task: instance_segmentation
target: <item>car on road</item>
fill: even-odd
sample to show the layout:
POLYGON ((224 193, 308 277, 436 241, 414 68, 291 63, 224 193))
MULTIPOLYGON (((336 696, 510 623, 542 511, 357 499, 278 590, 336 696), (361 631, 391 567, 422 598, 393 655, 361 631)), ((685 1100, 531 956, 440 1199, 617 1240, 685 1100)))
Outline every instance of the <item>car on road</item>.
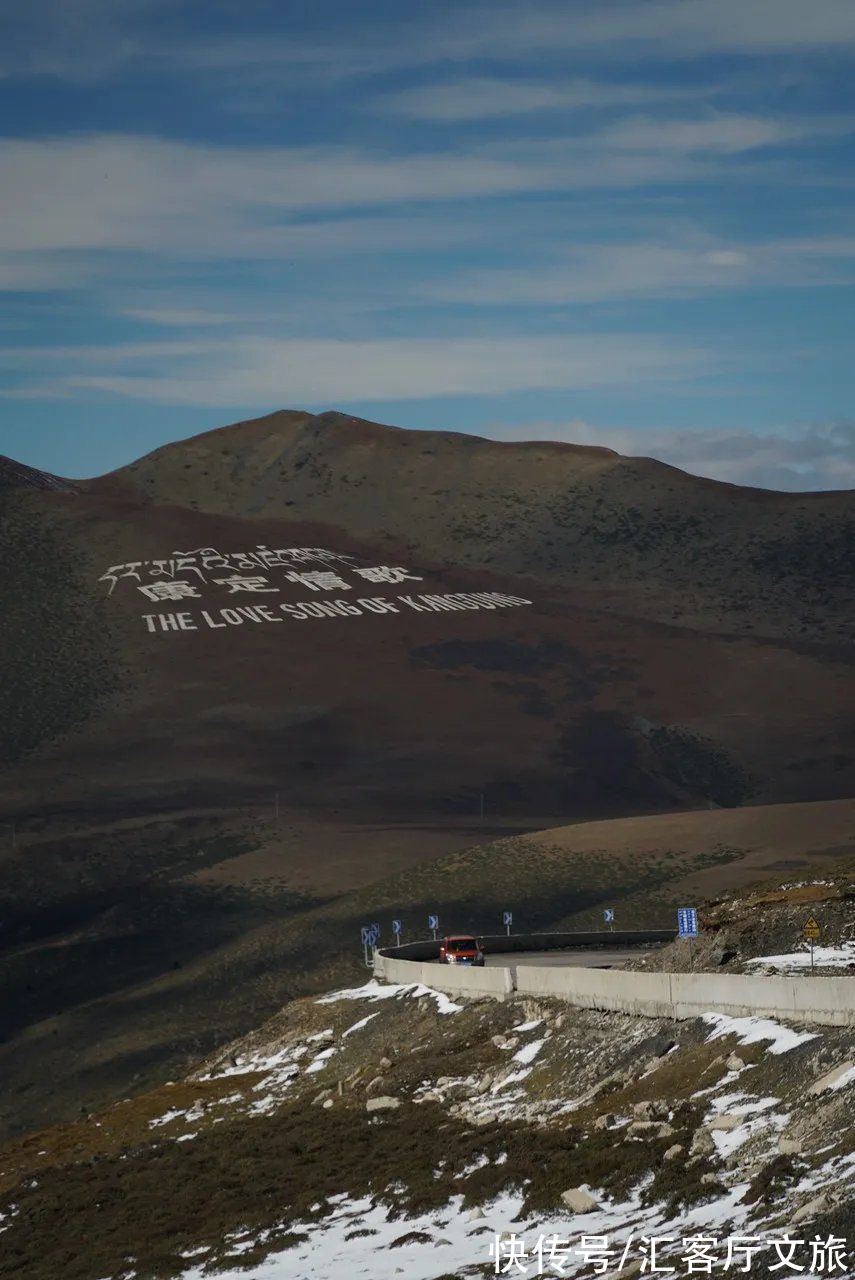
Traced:
POLYGON ((441 940, 440 948, 439 963, 472 966, 484 966, 485 961, 484 954, 478 939, 471 935, 448 935, 441 940))

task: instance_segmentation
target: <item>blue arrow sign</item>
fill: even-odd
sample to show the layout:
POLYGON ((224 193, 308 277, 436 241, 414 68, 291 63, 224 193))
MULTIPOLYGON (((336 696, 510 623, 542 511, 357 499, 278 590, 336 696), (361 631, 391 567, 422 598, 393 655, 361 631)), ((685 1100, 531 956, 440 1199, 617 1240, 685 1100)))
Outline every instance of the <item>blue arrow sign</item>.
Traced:
POLYGON ((614 922, 615 914, 613 909, 605 909, 603 913, 604 922, 609 923, 614 922))
POLYGON ((400 920, 393 920, 392 925, 392 932, 397 936, 401 935, 402 929, 402 924, 400 920))
POLYGON ((439 926, 439 919, 438 915, 432 914, 428 916, 428 927, 432 930, 436 930, 439 926))
POLYGON ((512 925, 513 921, 513 915, 511 911, 505 911, 503 914, 503 923, 506 927, 512 925))
POLYGON ((370 931, 368 927, 364 926, 361 929, 361 940, 363 945, 367 945, 369 940, 370 935, 370 931))

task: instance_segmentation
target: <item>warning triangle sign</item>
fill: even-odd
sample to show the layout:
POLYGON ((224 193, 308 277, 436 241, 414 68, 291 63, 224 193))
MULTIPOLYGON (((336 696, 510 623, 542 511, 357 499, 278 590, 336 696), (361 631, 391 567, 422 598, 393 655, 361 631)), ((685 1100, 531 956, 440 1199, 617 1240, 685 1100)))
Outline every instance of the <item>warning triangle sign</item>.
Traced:
POLYGON ((811 938, 815 939, 820 937, 822 928, 814 916, 810 916, 804 925, 802 930, 803 934, 806 938, 811 938))

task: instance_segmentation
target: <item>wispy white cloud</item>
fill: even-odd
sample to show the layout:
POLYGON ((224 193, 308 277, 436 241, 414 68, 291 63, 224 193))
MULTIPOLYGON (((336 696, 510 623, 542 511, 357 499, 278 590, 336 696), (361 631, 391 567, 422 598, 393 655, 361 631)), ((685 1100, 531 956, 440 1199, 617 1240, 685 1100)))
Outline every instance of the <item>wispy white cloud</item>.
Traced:
POLYGON ((517 60, 531 53, 599 54, 607 58, 624 58, 629 48, 637 55, 653 53, 660 57, 694 56, 700 53, 739 52, 766 54, 852 48, 855 44, 855 12, 848 0, 816 0, 810 5, 794 0, 716 0, 613 0, 607 3, 565 3, 510 5, 464 10, 439 33, 432 53, 438 58, 508 57, 517 60))
POLYGON ((161 42, 157 35, 156 22, 169 8, 175 8, 175 0, 73 0, 30 0, 25 4, 5 6, 3 42, 0 48, 0 79, 56 79, 79 85, 100 81, 136 65, 149 64, 161 42))
POLYGON ((68 362, 80 363, 95 362, 109 365, 156 359, 204 355, 210 355, 216 348, 214 343, 183 341, 170 341, 105 344, 82 346, 54 346, 46 345, 0 349, 0 363, 22 368, 34 365, 54 364, 68 362))
POLYGON ((273 32, 244 35, 237 39, 209 38, 196 41, 187 49, 152 44, 148 55, 162 65, 180 59, 184 68, 255 77, 273 73, 330 77, 369 77, 407 69, 504 62, 525 65, 526 60, 558 59, 608 65, 625 61, 627 56, 677 60, 705 55, 740 53, 757 57, 802 55, 811 51, 844 53, 855 48, 855 13, 849 0, 775 0, 771 10, 769 0, 606 0, 565 0, 535 3, 461 6, 445 14, 405 12, 399 20, 380 20, 342 30, 331 29, 324 37, 292 38, 273 32))
POLYGON ((743 485, 792 491, 855 488, 855 421, 844 421, 759 432, 734 428, 710 429, 631 429, 593 425, 580 419, 562 423, 545 421, 522 424, 496 424, 483 430, 491 438, 511 440, 556 440, 609 447, 629 456, 650 456, 697 475, 743 485))
POLYGON ((597 140, 600 146, 622 152, 676 152, 682 154, 737 154, 804 141, 808 139, 841 137, 855 133, 855 120, 852 116, 774 117, 711 111, 691 118, 629 117, 604 129, 597 140))
MULTIPOLYGON (((419 241, 419 223, 368 224, 278 225, 271 218, 311 209, 330 209, 488 196, 561 184, 557 165, 502 158, 488 153, 391 154, 331 145, 317 148, 217 147, 130 136, 102 135, 83 138, 24 140, 6 139, 0 142, 0 186, 8 196, 0 231, 0 251, 103 249, 177 251, 191 255, 273 255, 367 244, 376 247, 419 241)), ((428 237, 437 233, 422 227, 428 237)))
POLYGON ((449 122, 495 119, 546 111, 618 107, 680 102, 706 96, 710 90, 700 87, 676 87, 576 78, 563 81, 472 76, 418 87, 384 95, 373 102, 374 108, 382 112, 423 120, 449 122))
POLYGON ((849 0, 662 0, 609 0, 463 6, 442 12, 404 10, 392 18, 359 11, 359 22, 328 23, 313 33, 270 15, 266 7, 245 7, 243 29, 226 33, 218 30, 216 9, 204 34, 193 25, 193 6, 168 0, 80 0, 72 6, 60 0, 33 0, 15 11, 0 59, 0 76, 52 76, 78 82, 138 72, 180 70, 183 75, 216 75, 220 81, 267 81, 276 76, 298 84, 386 74, 391 71, 485 61, 519 63, 536 57, 614 61, 653 54, 659 59, 694 58, 700 54, 801 55, 808 51, 851 51, 855 43, 855 12, 849 0), (168 39, 157 26, 164 12, 173 20, 168 39))
POLYGON ((626 243, 588 243, 557 250, 549 261, 526 268, 503 269, 497 267, 424 284, 424 296, 452 302, 497 306, 515 304, 562 305, 624 299, 686 296, 710 292, 724 292, 760 286, 781 288, 804 287, 836 287, 855 283, 855 238, 835 236, 773 241, 731 242, 719 240, 699 230, 682 241, 626 243))
POLYGON ((157 326, 168 328, 190 328, 231 325, 239 318, 233 312, 210 310, 203 307, 194 308, 164 305, 160 306, 127 306, 120 308, 120 314, 130 319, 157 326))
MULTIPOLYGON (((769 144, 827 129, 828 125, 720 115, 699 120, 632 121, 578 137, 520 140, 438 152, 394 152, 332 145, 312 147, 214 146, 118 135, 0 141, 0 183, 6 199, 0 229, 0 253, 120 251, 238 259, 402 249, 464 242, 473 229, 447 215, 437 222, 424 214, 423 205, 539 192, 648 187, 655 183, 727 178, 726 165, 769 144), (406 216, 303 220, 307 211, 344 211, 375 206, 408 206, 406 216)), ((42 279, 44 260, 29 259, 36 280, 42 279)))
POLYGON ((54 255, 47 257, 38 253, 24 251, 10 252, 0 251, 0 292, 37 292, 75 288, 91 280, 97 265, 91 262, 76 261, 54 255))
POLYGON ((359 341, 304 340, 246 337, 201 344, 137 344, 107 349, 62 349, 56 352, 10 351, 10 358, 21 365, 34 360, 40 368, 63 360, 68 368, 26 390, 76 389, 83 393, 99 392, 176 405, 268 407, 273 404, 324 403, 435 398, 456 395, 499 394, 516 390, 558 388, 583 390, 604 387, 672 385, 711 369, 713 358, 709 351, 657 336, 611 334, 525 336, 493 338, 406 338, 359 341), (101 367, 132 363, 156 353, 168 366, 146 373, 103 372, 101 367))
MULTIPOLYGON (((0 290, 74 289, 72 320, 52 299, 51 326, 90 344, 12 352, 29 382, 8 395, 124 396, 164 403, 268 408, 271 404, 498 394, 508 390, 597 389, 605 406, 612 390, 636 384, 651 402, 670 381, 702 394, 711 356, 655 336, 532 337, 550 325, 541 308, 621 300, 621 328, 644 327, 639 302, 759 289, 756 308, 768 318, 772 289, 852 283, 853 245, 844 232, 854 189, 840 143, 853 126, 831 102, 855 48, 854 0, 561 0, 410 7, 320 5, 314 26, 310 8, 247 1, 237 18, 219 2, 202 11, 190 0, 31 0, 15 9, 0 55, 4 92, 22 80, 25 112, 45 77, 74 83, 73 92, 46 93, 23 138, 0 138, 0 290), (51 138, 34 135, 54 100, 70 106, 51 138), (470 304, 463 342, 434 336, 465 331, 458 304, 470 304), (113 330, 139 340, 107 348, 113 330), (258 114, 223 123, 243 103, 258 114), (161 127, 167 138, 129 131, 161 127), (144 342, 151 333, 180 342, 144 342), (97 82, 104 94, 79 92, 97 82)), ((726 390, 755 388, 774 358, 775 336, 768 322, 756 332, 752 370, 739 369, 726 390)), ((729 350, 736 308, 723 303, 697 327, 719 350, 729 350)), ((820 301, 788 324, 793 348, 825 322, 820 301)), ((23 300, 19 313, 38 336, 40 298, 23 300)), ((817 402, 836 412, 839 392, 818 386, 817 402)), ((832 339, 839 344, 840 310, 830 305, 832 339)))

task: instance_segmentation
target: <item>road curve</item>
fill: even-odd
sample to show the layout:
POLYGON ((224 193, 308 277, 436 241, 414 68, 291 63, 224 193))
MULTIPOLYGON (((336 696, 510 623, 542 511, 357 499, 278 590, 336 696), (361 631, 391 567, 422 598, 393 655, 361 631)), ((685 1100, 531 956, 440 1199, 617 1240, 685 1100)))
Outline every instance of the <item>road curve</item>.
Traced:
POLYGON ((520 965, 565 966, 600 968, 621 968, 630 959, 642 954, 648 954, 657 949, 656 947, 638 947, 578 949, 524 952, 486 955, 485 959, 486 967, 506 967, 514 971, 520 965))

